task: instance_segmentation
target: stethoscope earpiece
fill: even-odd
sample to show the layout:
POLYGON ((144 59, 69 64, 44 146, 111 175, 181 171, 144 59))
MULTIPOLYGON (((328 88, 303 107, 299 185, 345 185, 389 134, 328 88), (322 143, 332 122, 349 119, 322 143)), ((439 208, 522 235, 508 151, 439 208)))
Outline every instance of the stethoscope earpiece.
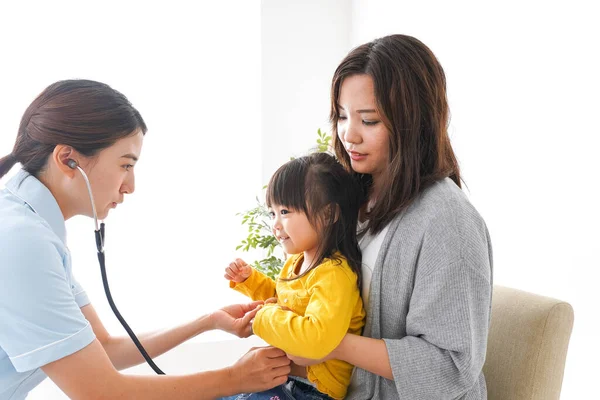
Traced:
POLYGON ((67 162, 67 166, 72 169, 76 169, 78 165, 78 164, 75 160, 71 159, 68 159, 67 162))

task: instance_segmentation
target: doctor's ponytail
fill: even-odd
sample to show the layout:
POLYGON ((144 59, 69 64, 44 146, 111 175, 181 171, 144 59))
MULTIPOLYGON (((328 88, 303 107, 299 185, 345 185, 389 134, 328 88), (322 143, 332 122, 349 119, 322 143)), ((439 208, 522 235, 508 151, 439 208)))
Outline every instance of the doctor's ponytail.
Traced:
POLYGON ((17 162, 17 161, 15 157, 12 153, 2 158, 0 158, 0 178, 2 178, 17 162))
POLYGON ((12 153, 0 159, 0 179, 19 161, 23 168, 32 175, 39 178, 39 174, 46 168, 48 158, 58 144, 70 146, 85 156, 92 157, 104 149, 109 147, 119 140, 139 132, 146 133, 147 127, 140 114, 124 95, 104 83, 88 80, 67 80, 57 82, 47 87, 29 106, 22 117, 12 153))

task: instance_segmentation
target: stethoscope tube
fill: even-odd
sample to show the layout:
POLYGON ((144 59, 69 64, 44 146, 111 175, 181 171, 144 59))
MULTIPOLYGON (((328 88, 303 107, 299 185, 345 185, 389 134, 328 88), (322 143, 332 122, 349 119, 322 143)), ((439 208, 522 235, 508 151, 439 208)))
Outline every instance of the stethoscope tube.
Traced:
POLYGON ((99 228, 98 223, 96 210, 93 195, 88 177, 81 167, 73 160, 68 160, 67 165, 73 169, 78 169, 84 178, 88 191, 89 197, 91 202, 93 215, 95 224, 95 239, 98 252, 97 256, 100 266, 103 284, 106 296, 110 306, 113 312, 132 340, 150 367, 159 375, 166 375, 153 361, 133 331, 129 326, 117 308, 113 300, 110 290, 107 277, 105 262, 104 244, 105 232, 105 225, 102 221, 99 228))
MULTIPOLYGON (((165 373, 155 364, 142 345, 133 331, 122 316, 114 303, 110 290, 107 277, 105 263, 105 255, 104 251, 98 251, 98 258, 100 266, 105 293, 110 306, 113 312, 132 340, 150 367, 159 375, 165 375, 165 373)), ((104 228, 105 224, 101 223, 101 231, 95 231, 97 243, 104 243, 104 228)))

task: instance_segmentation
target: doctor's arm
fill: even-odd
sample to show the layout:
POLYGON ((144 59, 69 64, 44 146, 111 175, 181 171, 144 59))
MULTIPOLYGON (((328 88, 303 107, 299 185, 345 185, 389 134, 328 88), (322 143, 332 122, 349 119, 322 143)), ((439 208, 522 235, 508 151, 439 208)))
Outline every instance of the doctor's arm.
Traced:
MULTIPOLYGON (((254 303, 232 305, 173 328, 151 333, 138 334, 138 338, 150 356, 154 358, 168 351, 203 332, 216 329, 220 329, 241 337, 247 337, 251 335, 251 326, 250 322, 255 315, 261 302, 252 302, 254 303)), ((98 316, 93 306, 89 304, 81 308, 82 313, 90 323, 96 337, 115 368, 119 370, 131 367, 144 362, 143 357, 129 336, 113 336, 108 333, 98 316)))
POLYGON ((99 341, 97 339, 81 350, 44 366, 41 368, 70 399, 129 399, 133 398, 154 399, 176 398, 181 399, 212 399, 242 392, 259 391, 284 383, 289 372, 289 361, 282 351, 274 348, 252 349, 231 367, 218 370, 180 376, 168 376, 164 375, 138 376, 121 374, 115 369, 99 341))

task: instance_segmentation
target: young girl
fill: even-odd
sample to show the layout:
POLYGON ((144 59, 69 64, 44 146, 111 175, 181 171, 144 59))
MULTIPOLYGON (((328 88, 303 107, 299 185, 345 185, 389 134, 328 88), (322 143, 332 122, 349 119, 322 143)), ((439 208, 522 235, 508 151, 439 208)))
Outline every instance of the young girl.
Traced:
MULTIPOLYGON (((254 318, 253 332, 270 344, 292 355, 317 359, 322 358, 336 348, 346 333, 360 334, 364 324, 365 314, 359 289, 361 282, 361 253, 357 242, 356 229, 359 209, 363 201, 361 186, 332 156, 324 153, 317 153, 287 162, 272 177, 267 189, 266 202, 273 220, 273 233, 288 256, 277 283, 239 259, 227 266, 225 276, 230 282, 230 287, 256 300, 267 300, 276 296, 276 302, 267 302, 254 318)), ((331 360, 294 371, 287 383, 267 392, 241 395, 232 399, 290 398, 344 398, 351 376, 353 366, 343 361, 331 360)))

